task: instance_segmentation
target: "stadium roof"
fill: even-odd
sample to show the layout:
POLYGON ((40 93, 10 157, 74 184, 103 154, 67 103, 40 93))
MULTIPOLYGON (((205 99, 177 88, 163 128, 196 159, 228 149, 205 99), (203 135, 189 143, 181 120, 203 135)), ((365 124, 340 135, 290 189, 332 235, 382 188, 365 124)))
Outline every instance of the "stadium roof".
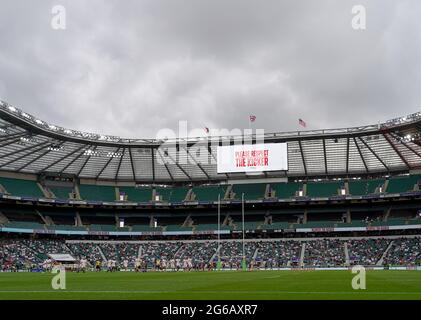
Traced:
POLYGON ((216 181, 247 178, 246 174, 218 174, 216 170, 216 149, 217 145, 260 140, 267 142, 288 142, 288 172, 266 172, 263 177, 281 177, 312 178, 375 174, 390 174, 410 171, 421 167, 421 112, 374 125, 348 128, 289 132, 267 133, 261 136, 220 136, 189 138, 176 140, 136 139, 127 139, 72 130, 49 124, 0 100, 0 170, 25 173, 39 174, 43 173, 66 174, 88 179, 115 181, 135 181, 141 183, 164 183, 202 181, 216 181), (171 149, 162 148, 164 144, 171 149), (176 152, 172 153, 172 147, 176 152))

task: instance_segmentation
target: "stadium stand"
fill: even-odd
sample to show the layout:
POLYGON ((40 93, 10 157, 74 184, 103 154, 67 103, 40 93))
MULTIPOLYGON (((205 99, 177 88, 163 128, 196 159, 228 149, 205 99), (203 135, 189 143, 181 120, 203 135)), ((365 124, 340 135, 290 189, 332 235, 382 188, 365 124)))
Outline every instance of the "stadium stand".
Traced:
POLYGON ((344 266, 345 262, 344 245, 342 241, 334 239, 321 239, 323 240, 311 241, 306 242, 304 260, 304 265, 314 267, 327 267, 344 266))
POLYGON ((12 195, 24 197, 36 197, 40 198, 45 196, 42 191, 38 186, 36 181, 19 179, 0 177, 0 183, 7 192, 12 195))
MULTIPOLYGON (((421 113, 383 123, 353 128, 265 134, 265 142, 280 143, 287 141, 288 171, 270 171, 254 175, 237 172, 219 173, 215 161, 201 165, 192 161, 163 164, 158 152, 163 141, 154 139, 128 139, 91 134, 87 135, 57 127, 54 134, 44 122, 6 103, 0 102, 0 123, 11 132, 0 132, 1 139, 6 148, 0 148, 0 182, 0 268, 26 270, 41 265, 48 252, 67 253, 88 259, 91 266, 97 261, 117 260, 119 267, 125 259, 132 268, 136 259, 144 259, 152 269, 157 259, 172 260, 179 268, 180 260, 191 259, 196 264, 215 264, 219 252, 224 268, 239 269, 243 256, 242 231, 242 208, 245 216, 245 257, 249 267, 259 268, 367 265, 418 265, 421 219, 419 182, 421 178, 421 136, 420 132, 421 113), (218 207, 220 213, 221 247, 216 243, 218 207), (37 139, 13 139, 30 134, 37 139), (57 142, 62 148, 51 148, 51 141, 57 142), (239 201, 244 192, 246 202, 242 205, 239 201), (219 207, 216 203, 219 194, 223 200, 219 207), (39 156, 30 152, 35 148, 39 149, 39 156), (19 153, 19 159, 9 156, 19 153)), ((203 149, 208 159, 217 159, 217 146, 232 142, 232 138, 208 136, 207 147, 203 149)), ((197 140, 189 138, 183 150, 189 152, 197 140)), ((183 155, 178 148, 176 158, 183 160, 183 155)))
POLYGON ((307 190, 306 195, 310 197, 330 197, 336 195, 338 195, 340 189, 343 185, 343 183, 339 182, 311 182, 307 183, 307 190))
POLYGON ((351 265, 366 265, 364 266, 375 265, 379 261, 387 247, 389 246, 391 240, 385 239, 379 238, 381 239, 353 239, 348 241, 348 246, 350 262, 351 265))
POLYGON ((371 180, 351 180, 349 183, 349 190, 351 195, 367 195, 377 193, 379 193, 379 188, 384 185, 385 180, 381 179, 375 179, 371 180))
MULTIPOLYGON (((119 268, 123 268, 123 261, 127 260, 129 268, 134 268, 136 259, 140 258, 146 261, 149 269, 155 268, 155 263, 157 259, 164 261, 176 260, 179 266, 182 261, 190 259, 195 267, 207 265, 214 263, 218 260, 218 241, 162 241, 146 242, 80 241, 76 240, 68 241, 48 239, 44 240, 2 239, 0 243, 0 270, 28 270, 32 268, 42 267, 49 254, 63 254, 67 253, 79 259, 86 258, 92 268, 98 260, 105 265, 107 260, 115 260, 119 268)), ((419 237, 408 237, 406 238, 380 238, 340 239, 260 240, 246 241, 245 246, 246 261, 249 268, 256 268, 269 269, 287 267, 299 268, 330 267, 342 267, 347 265, 345 245, 348 244, 349 258, 349 265, 355 265, 376 266, 381 264, 395 266, 414 266, 420 264, 421 241, 419 237)), ((223 268, 232 269, 241 269, 242 253, 242 241, 222 241, 219 251, 223 268)))
POLYGON ((285 199, 287 199, 295 197, 298 191, 303 189, 302 188, 302 184, 300 183, 291 182, 287 183, 281 183, 271 184, 271 188, 272 192, 271 191, 272 198, 285 199))
POLYGON ((119 187, 120 194, 124 193, 127 197, 126 201, 147 202, 148 202, 152 201, 152 188, 144 187, 119 187))
POLYGON ((79 187, 81 198, 85 200, 106 201, 116 201, 116 192, 114 187, 108 186, 91 185, 81 184, 79 187))
POLYGON ((414 238, 398 239, 393 240, 393 245, 387 253, 384 259, 383 264, 388 265, 394 265, 398 266, 403 265, 419 265, 421 257, 421 239, 417 237, 414 238))
POLYGON ((241 199, 242 197, 243 192, 244 194, 245 199, 250 200, 255 200, 264 199, 265 197, 265 192, 267 184, 261 183, 259 184, 237 184, 233 185, 232 191, 234 194, 234 198, 237 199, 241 199))
POLYGON ((71 194, 75 193, 74 192, 73 188, 69 187, 51 187, 51 186, 47 188, 53 193, 56 198, 61 199, 69 199, 71 198, 71 194))
POLYGON ((411 176, 401 177, 390 177, 386 192, 389 193, 401 193, 405 192, 414 191, 415 187, 417 184, 421 179, 421 175, 409 175, 411 176))
POLYGON ((217 185, 215 186, 210 185, 208 186, 193 187, 193 192, 195 196, 194 200, 199 201, 217 201, 218 199, 218 195, 220 195, 220 199, 223 200, 225 196, 226 191, 226 187, 217 185))

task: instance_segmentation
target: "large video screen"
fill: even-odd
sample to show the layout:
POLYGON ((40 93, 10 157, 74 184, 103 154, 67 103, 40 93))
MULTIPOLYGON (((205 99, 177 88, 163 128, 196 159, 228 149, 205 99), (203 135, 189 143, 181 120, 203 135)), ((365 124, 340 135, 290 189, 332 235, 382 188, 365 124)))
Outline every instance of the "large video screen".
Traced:
POLYGON ((224 146, 218 146, 217 151, 217 173, 223 173, 258 172, 267 171, 288 171, 287 143, 272 143, 270 144, 238 145, 224 146))

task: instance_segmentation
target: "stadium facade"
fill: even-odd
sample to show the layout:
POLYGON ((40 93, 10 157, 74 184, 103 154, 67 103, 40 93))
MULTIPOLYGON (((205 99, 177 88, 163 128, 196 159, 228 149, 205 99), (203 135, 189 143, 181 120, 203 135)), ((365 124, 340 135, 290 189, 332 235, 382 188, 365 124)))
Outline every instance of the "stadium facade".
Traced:
POLYGON ((248 264, 270 263, 277 266, 341 266, 361 263, 367 265, 389 264, 417 266, 420 248, 421 154, 420 113, 372 125, 351 128, 230 136, 215 136, 169 140, 145 139, 128 139, 76 131, 49 124, 5 102, 0 102, 0 264, 23 268, 24 262, 39 263, 50 254, 70 254, 86 258, 90 261, 115 259, 121 262, 126 256, 132 263, 136 257, 145 257, 151 266, 154 259, 174 259, 178 257, 189 257, 205 263, 213 262, 217 251, 228 263, 235 264, 244 254, 248 264), (252 144, 258 141, 269 143, 287 143, 288 170, 262 172, 258 174, 217 173, 217 146, 241 143, 252 144), (243 234, 242 208, 245 212, 244 229, 247 245, 244 253, 239 240, 243 234), (223 239, 222 244, 214 241, 218 233, 223 239), (221 214, 218 225, 218 206, 221 214))

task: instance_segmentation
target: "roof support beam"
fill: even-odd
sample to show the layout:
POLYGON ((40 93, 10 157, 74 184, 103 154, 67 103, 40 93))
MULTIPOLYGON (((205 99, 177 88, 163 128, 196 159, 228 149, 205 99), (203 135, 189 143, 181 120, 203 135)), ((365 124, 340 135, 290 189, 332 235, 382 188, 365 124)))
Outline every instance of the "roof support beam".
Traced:
MULTIPOLYGON (((78 179, 80 175, 87 163, 90 160, 91 156, 92 155, 88 155, 86 159, 76 175, 77 175, 78 179)), ((94 146, 92 150, 95 151, 97 148, 97 146, 94 146)))
MULTIPOLYGON (((75 162, 84 155, 84 154, 87 149, 85 150, 84 150, 80 153, 74 158, 66 165, 61 169, 59 173, 61 174, 62 173, 68 168, 75 162)), ((88 146, 88 148, 90 148, 93 146, 88 146)), ((85 144, 84 147, 87 147, 85 144)))
POLYGON ((347 144, 346 157, 346 174, 350 173, 349 172, 349 159, 350 143, 350 139, 348 136, 347 140, 347 144))
POLYGON ((78 152, 85 147, 87 146, 83 145, 81 147, 74 150, 60 158, 48 165, 39 171, 41 171, 42 172, 59 163, 65 159, 72 156, 73 155, 78 152))
POLYGON ((307 170, 304 154, 302 146, 301 140, 298 140, 298 142, 300 149, 301 156, 303 164, 305 174, 307 177, 307 170))
POLYGON ((17 141, 22 137, 28 135, 28 133, 26 132, 22 132, 20 133, 14 133, 9 135, 3 136, 0 137, 0 142, 2 142, 6 141, 10 139, 16 138, 20 138, 15 141, 17 141))
POLYGON ((152 179, 155 184, 155 157, 154 148, 150 148, 151 153, 151 157, 152 171, 152 179))
POLYGON ((205 175, 206 176, 208 180, 210 180, 210 176, 208 174, 203 168, 190 153, 189 149, 185 148, 184 148, 186 151, 188 155, 200 169, 205 175))
MULTIPOLYGON (((50 152, 51 152, 51 150, 47 148, 47 150, 32 160, 28 162, 16 170, 19 171, 20 171, 25 168, 31 164, 35 162, 50 152)), ((64 141, 59 144, 60 148, 64 143, 64 141)))
POLYGON ((325 139, 321 140, 323 141, 323 148, 324 158, 325 170, 325 174, 328 175, 327 157, 326 150, 326 143, 325 139))
POLYGON ((369 150, 378 160, 385 168, 388 172, 390 171, 388 167, 384 162, 372 149, 363 139, 360 138, 362 137, 358 137, 358 138, 369 150))
POLYGON ((368 167, 362 153, 360 148, 354 136, 353 140, 356 146, 360 156, 365 168, 367 173, 369 173, 368 167))
POLYGON ((408 169, 410 170, 412 168, 411 166, 394 144, 389 137, 387 133, 383 133, 384 138, 385 138, 396 153, 405 164, 408 169))
MULTIPOLYGON (((416 155, 420 157, 421 157, 421 154, 412 147, 407 143, 404 141, 400 140, 401 143, 408 149, 416 155)), ((392 136, 396 139, 397 137, 398 136, 392 133, 392 136)), ((398 138, 400 138, 399 136, 398 138)))
MULTIPOLYGON (((110 163, 110 162, 115 158, 111 156, 106 163, 102 168, 96 176, 95 179, 96 181, 99 177, 108 166, 110 163)), ((121 148, 120 147, 113 153, 117 153, 119 152, 121 148)))
POLYGON ((174 179, 171 173, 167 164, 163 158, 162 153, 161 155, 158 151, 160 149, 157 149, 157 154, 158 154, 162 161, 162 162, 164 165, 168 174, 169 175, 171 180, 174 181, 174 179))
POLYGON ((178 168, 183 172, 190 181, 192 181, 192 180, 188 173, 180 166, 178 162, 171 157, 170 153, 168 153, 168 157, 172 160, 170 161, 174 161, 172 162, 175 163, 178 168))
POLYGON ((118 178, 119 172, 121 167, 122 161, 125 155, 126 148, 124 148, 122 153, 122 157, 120 159, 116 172, 115 176, 115 180, 119 179, 118 178))
MULTIPOLYGON (((50 141, 43 141, 45 142, 38 143, 27 147, 22 149, 15 150, 6 154, 0 156, 0 159, 18 154, 22 152, 26 151, 42 146, 42 148, 52 142, 50 141)), ((29 153, 32 154, 32 153, 33 152, 29 153)))
MULTIPOLYGON (((20 160, 25 158, 41 150, 49 144, 51 142, 44 142, 41 147, 37 148, 38 149, 33 150, 30 152, 19 157, 19 159, 12 159, 0 165, 0 167, 4 167, 17 160, 20 160)), ((36 144, 38 145, 32 146, 32 148, 36 146, 40 146, 41 144, 36 144)), ((19 153, 17 152, 13 152, 13 154, 19 153)), ((3 158, 3 157, 4 156, 0 157, 3 158)), ((21 151, 23 151, 22 149, 21 151)))
MULTIPOLYGON (((211 145, 208 141, 208 151, 211 157, 214 159, 215 163, 217 163, 217 160, 212 152, 211 145)), ((229 178, 229 176, 226 172, 225 175, 228 180, 229 178)))
POLYGON ((130 147, 129 150, 130 161, 132 169, 132 173, 134 181, 136 181, 136 177, 134 163, 132 154, 132 150, 130 147))

